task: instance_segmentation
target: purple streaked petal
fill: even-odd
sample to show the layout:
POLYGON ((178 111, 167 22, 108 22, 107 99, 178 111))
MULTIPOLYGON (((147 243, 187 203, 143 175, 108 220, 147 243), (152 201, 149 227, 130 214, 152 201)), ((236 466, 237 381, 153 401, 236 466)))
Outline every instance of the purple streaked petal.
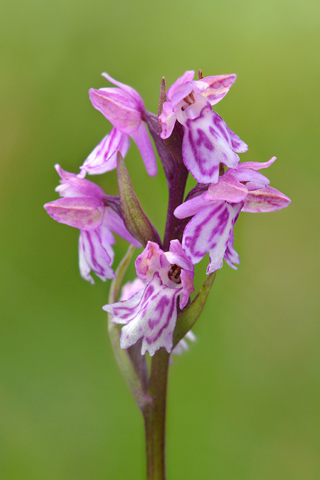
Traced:
POLYGON ((234 239, 233 229, 231 229, 230 232, 229 238, 227 244, 226 250, 224 255, 224 259, 229 266, 237 271, 237 267, 233 264, 240 264, 240 259, 238 254, 233 247, 234 239))
POLYGON ((153 277, 154 273, 166 268, 168 272, 170 268, 170 264, 165 255, 162 249, 154 242, 148 241, 147 245, 141 254, 137 258, 135 262, 136 272, 139 278, 140 278, 144 281, 150 281, 153 277))
POLYGON ((145 122, 141 122, 139 128, 131 134, 132 139, 136 144, 139 150, 147 172, 151 177, 155 177, 157 174, 157 166, 156 159, 152 143, 146 126, 145 122))
POLYGON ((141 97, 136 90, 129 86, 113 79, 110 75, 106 73, 102 73, 102 76, 106 78, 109 82, 117 86, 126 92, 133 97, 141 111, 145 110, 144 109, 144 105, 143 101, 141 97))
POLYGON ((100 278, 104 281, 107 279, 115 278, 115 275, 111 267, 113 259, 113 251, 110 242, 114 242, 111 232, 106 227, 102 226, 94 231, 80 231, 79 244, 79 264, 81 276, 92 284, 94 282, 90 274, 91 270, 100 278))
POLYGON ((172 349, 173 341, 172 337, 176 322, 177 316, 177 304, 176 299, 181 290, 172 289, 163 284, 158 273, 155 273, 151 282, 146 286, 141 297, 139 304, 130 309, 126 306, 126 302, 122 302, 112 305, 107 305, 103 308, 112 315, 112 321, 115 323, 127 323, 121 330, 120 344, 121 348, 128 348, 133 345, 142 337, 141 355, 147 352, 152 356, 159 348, 164 347, 170 353, 172 349))
POLYGON ((244 151, 248 148, 240 138, 230 130, 220 116, 213 112, 209 103, 202 110, 199 117, 192 120, 188 119, 184 127, 184 133, 182 149, 184 163, 189 171, 199 183, 217 183, 219 176, 219 164, 222 163, 231 168, 237 168, 239 161, 239 157, 234 151, 244 151))
POLYGON ((239 164, 238 169, 246 169, 259 170, 265 168, 267 168, 274 163, 277 157, 273 156, 269 161, 263 163, 255 162, 245 162, 241 164, 239 164))
POLYGON ((233 234, 231 238, 231 233, 235 223, 237 220, 243 205, 243 203, 231 205, 232 204, 224 203, 229 212, 229 218, 225 225, 223 221, 212 230, 211 242, 215 236, 217 243, 209 252, 210 260, 206 273, 209 274, 221 268, 223 264, 223 259, 227 251, 228 264, 234 268, 231 262, 240 263, 240 260, 237 254, 233 248, 233 234), (228 232, 227 236, 224 235, 228 232))
POLYGON ((243 212, 270 212, 279 210, 286 207, 290 204, 291 200, 281 192, 271 187, 267 186, 267 187, 257 190, 251 191, 247 196, 244 203, 243 212))
POLYGON ((138 314, 140 307, 140 302, 145 290, 146 284, 143 289, 141 289, 127 299, 123 300, 113 304, 108 304, 102 307, 106 311, 113 317, 112 320, 113 323, 121 324, 125 324, 132 320, 138 314))
POLYGON ((212 76, 205 77, 200 80, 194 83, 201 84, 205 84, 206 88, 202 93, 207 99, 210 102, 211 106, 217 103, 226 95, 236 79, 236 74, 228 74, 224 75, 212 76))
POLYGON ((116 212, 110 207, 106 207, 104 213, 103 224, 108 228, 121 237, 133 245, 138 248, 141 247, 140 242, 133 237, 129 232, 125 226, 124 222, 116 212))
MULTIPOLYGON (((240 137, 236 134, 223 122, 229 135, 231 147, 235 152, 239 153, 243 153, 247 151, 248 149, 248 145, 240 139, 240 137)), ((232 168, 231 165, 230 168, 232 168)))
POLYGON ((55 190, 59 192, 61 196, 66 197, 73 197, 88 196, 95 197, 98 199, 103 199, 105 196, 103 189, 97 185, 90 181, 75 174, 67 172, 60 167, 57 163, 54 167, 61 178, 60 184, 55 190))
POLYGON ((109 88, 105 89, 89 89, 89 96, 94 107, 104 115, 111 123, 114 127, 125 133, 130 134, 137 130, 141 123, 142 119, 142 112, 138 107, 135 100, 126 92, 117 88, 109 88))
POLYGON ((182 295, 180 295, 180 301, 179 305, 181 310, 186 306, 190 297, 190 295, 195 291, 193 281, 194 273, 193 271, 183 270, 185 269, 181 270, 181 281, 183 289, 182 291, 182 295))
POLYGON ((103 220, 105 207, 102 201, 95 197, 68 197, 66 198, 61 198, 52 202, 45 204, 44 207, 49 215, 55 220, 60 223, 63 223, 82 230, 93 230, 97 228, 101 225, 103 220))
POLYGON ((188 256, 192 259, 193 263, 198 263, 208 251, 210 254, 210 263, 207 270, 208 274, 222 267, 223 259, 226 250, 230 232, 237 218, 243 204, 241 203, 233 205, 226 202, 217 202, 205 208, 194 216, 192 220, 187 225, 184 232, 182 245, 188 256))
POLYGON ((113 128, 109 134, 104 137, 87 158, 81 168, 81 170, 90 174, 101 174, 116 168, 117 154, 119 151, 123 158, 126 156, 130 142, 129 136, 114 128, 113 128))

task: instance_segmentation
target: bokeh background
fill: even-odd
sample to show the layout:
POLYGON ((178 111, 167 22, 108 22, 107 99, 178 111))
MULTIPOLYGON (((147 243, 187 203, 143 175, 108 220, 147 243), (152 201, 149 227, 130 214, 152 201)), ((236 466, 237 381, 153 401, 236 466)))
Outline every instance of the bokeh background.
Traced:
MULTIPOLYGON (((168 407, 168 479, 271 480, 320 479, 319 440, 319 132, 319 23, 320 5, 318 0, 283 0, 228 2, 178 0, 158 2, 135 1, 13 0, 2 4, 0 19, 1 150, 0 201, 1 222, 0 431, 0 477, 4 480, 144 479, 144 442, 142 420, 114 361, 106 332, 106 316, 100 307, 107 302, 108 285, 98 280, 93 287, 80 278, 78 270, 78 231, 52 221, 41 206, 57 197, 54 189, 59 179, 52 165, 59 162, 64 169, 77 172, 84 159, 110 128, 107 120, 90 105, 87 90, 109 85, 99 74, 104 71, 139 90, 148 110, 156 112, 160 80, 164 74, 169 85, 186 70, 202 68, 205 75, 237 72, 238 80, 216 110, 228 124, 249 146, 249 152, 241 155, 243 161, 265 161, 275 154, 279 160, 267 171, 273 185, 293 199, 289 208, 272 214, 242 214, 235 228, 235 246, 242 260, 237 273, 226 266, 219 273, 202 318, 194 329, 198 339, 187 354, 174 360, 170 373, 168 407)), ((133 144, 126 161, 137 193, 144 208, 159 230, 163 232, 166 188, 162 174, 155 179, 148 178, 133 144)), ((115 174, 93 177, 108 193, 116 193, 115 174)), ((116 264, 125 252, 125 241, 116 246, 116 264)), ((197 269, 197 288, 206 277, 203 266, 197 269)))

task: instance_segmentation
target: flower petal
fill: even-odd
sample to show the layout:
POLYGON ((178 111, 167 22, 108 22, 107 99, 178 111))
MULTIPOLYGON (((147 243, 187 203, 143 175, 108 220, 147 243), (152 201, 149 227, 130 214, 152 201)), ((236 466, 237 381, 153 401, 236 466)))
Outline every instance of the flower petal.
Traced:
POLYGON ((163 251, 157 243, 148 241, 147 245, 141 254, 137 258, 135 262, 136 272, 139 278, 140 278, 144 281, 150 281, 153 277, 154 273, 158 272, 164 268, 170 269, 170 264, 165 255, 163 251))
POLYGON ((117 86, 126 92, 131 96, 133 97, 136 102, 137 105, 140 109, 142 112, 144 109, 144 105, 143 101, 141 97, 136 90, 129 86, 113 79, 110 75, 106 73, 102 73, 102 76, 106 78, 109 82, 117 86))
POLYGON ((173 341, 173 333, 177 318, 177 304, 176 299, 181 290, 172 289, 163 284, 158 273, 155 273, 153 279, 145 288, 138 304, 134 304, 135 297, 139 298, 140 292, 127 301, 102 307, 112 315, 112 321, 115 323, 126 323, 121 332, 120 344, 121 348, 128 348, 133 345, 142 337, 142 342, 141 355, 147 352, 152 356, 159 348, 164 347, 170 353, 172 349, 173 341))
POLYGON ((161 135, 160 133, 161 138, 165 139, 170 137, 174 128, 176 119, 176 113, 174 112, 173 105, 169 102, 165 102, 163 105, 163 109, 161 115, 160 114, 159 119, 162 129, 161 135))
POLYGON ((244 162, 240 164, 239 163, 238 169, 246 169, 259 170, 265 168, 267 168, 274 163, 277 157, 273 156, 269 161, 261 163, 259 162, 244 162))
POLYGON ((136 144, 139 150, 146 168, 147 172, 151 177, 155 177, 157 174, 157 166, 156 159, 152 143, 146 126, 145 122, 142 122, 137 130, 131 133, 131 137, 136 144))
POLYGON ((63 223, 82 230, 94 230, 102 224, 105 208, 103 202, 99 199, 95 197, 69 197, 65 198, 61 198, 52 202, 45 204, 44 207, 49 215, 55 220, 60 223, 63 223))
POLYGON ((189 95, 190 95, 193 90, 193 82, 188 82, 190 83, 183 84, 176 88, 173 95, 171 95, 170 102, 170 103, 174 109, 182 100, 183 100, 189 95))
POLYGON ((227 173, 220 177, 218 182, 209 186, 208 191, 203 193, 203 197, 204 201, 226 201, 230 203, 238 203, 244 200, 248 192, 246 186, 241 183, 232 175, 228 174, 230 170, 228 170, 227 173))
POLYGON ((182 150, 184 163, 190 172, 199 183, 217 183, 219 176, 219 164, 222 163, 231 168, 237 168, 239 161, 239 157, 234 151, 240 152, 246 151, 247 147, 245 143, 241 141, 239 137, 230 130, 220 116, 211 110, 209 103, 201 111, 200 116, 192 120, 188 119, 185 124, 182 150))
POLYGON ((210 254, 210 263, 207 270, 208 274, 222 267, 223 260, 231 230, 238 216, 243 204, 241 203, 232 205, 226 202, 217 202, 205 208, 195 215, 191 221, 187 225, 184 232, 182 245, 188 256, 192 259, 193 263, 198 263, 208 251, 210 254))
POLYGON ((170 99, 168 100, 172 100, 173 95, 175 95, 177 90, 179 87, 192 81, 194 76, 194 72, 192 69, 191 71, 187 71, 172 84, 168 90, 167 95, 167 97, 170 99))
POLYGON ((186 306, 189 300, 190 296, 194 291, 194 286, 193 281, 194 273, 193 271, 189 271, 182 269, 181 272, 181 281, 183 289, 182 294, 181 296, 180 294, 180 301, 179 305, 181 310, 186 306))
POLYGON ((133 237, 129 232, 125 226, 124 222, 116 212, 112 209, 106 206, 104 215, 103 224, 115 233, 133 245, 138 248, 141 247, 140 242, 133 237))
POLYGON ((200 80, 194 83, 202 83, 206 84, 207 88, 201 94, 206 97, 209 102, 210 102, 211 106, 217 103, 226 95, 236 79, 236 74, 228 74, 224 75, 212 76, 205 77, 200 80))
POLYGON ((81 231, 79 239, 79 264, 81 276, 91 283, 94 283, 89 271, 91 270, 100 278, 104 281, 108 278, 115 278, 115 275, 111 267, 113 259, 113 251, 111 245, 114 241, 112 234, 106 227, 102 226, 100 228, 93 231, 81 231))
POLYGON ((54 167, 61 178, 60 184, 55 190, 59 192, 61 196, 66 197, 72 197, 89 196, 96 197, 102 199, 106 197, 102 188, 90 181, 85 179, 80 176, 66 171, 61 168, 57 163, 54 167))
POLYGON ((139 312, 139 307, 141 299, 144 293, 145 287, 140 290, 126 300, 111 304, 107 304, 101 308, 106 311, 113 317, 112 320, 113 323, 121 324, 125 324, 132 320, 139 312))
POLYGON ((114 127, 109 134, 105 136, 86 159, 81 169, 89 174, 101 174, 116 168, 117 152, 120 152, 123 158, 126 156, 130 142, 129 136, 121 132, 114 127))
POLYGON ((267 186, 267 187, 260 189, 252 191, 246 197, 243 209, 244 212, 269 212, 278 210, 286 207, 290 204, 291 200, 281 192, 271 187, 267 186))
POLYGON ((118 88, 108 88, 104 89, 89 89, 89 96, 93 106, 105 116, 111 123, 114 127, 125 133, 130 134, 137 130, 141 123, 142 119, 142 113, 135 100, 125 91, 121 90, 118 88))
POLYGON ((179 206, 174 210, 174 214, 177 218, 181 219, 190 217, 194 215, 200 211, 203 208, 212 204, 212 200, 205 200, 203 194, 202 194, 189 200, 188 200, 179 206))
POLYGON ((242 168, 237 170, 231 169, 227 171, 227 174, 234 177, 235 178, 240 182, 250 182, 258 184, 263 187, 269 184, 270 183, 269 179, 259 172, 253 169, 249 168, 242 168))
POLYGON ((238 254, 233 247, 234 239, 233 229, 231 229, 230 232, 229 238, 227 243, 227 247, 225 253, 224 258, 226 262, 231 268, 236 269, 238 268, 233 264, 240 264, 240 259, 238 254))
POLYGON ((190 259, 186 254, 182 247, 182 246, 179 240, 175 239, 170 241, 170 243, 169 252, 165 253, 166 257, 170 263, 171 264, 175 264, 179 265, 182 269, 193 272, 194 269, 193 264, 190 259))
POLYGON ((221 268, 223 264, 223 259, 227 253, 227 262, 233 269, 232 262, 241 263, 238 255, 233 248, 233 234, 232 230, 237 220, 243 205, 243 203, 231 205, 232 204, 225 203, 226 209, 220 216, 220 223, 213 229, 210 240, 212 245, 209 252, 210 260, 206 273, 209 274, 221 268), (214 245, 214 238, 216 241, 216 245, 214 245), (228 217, 226 211, 228 209, 228 217))

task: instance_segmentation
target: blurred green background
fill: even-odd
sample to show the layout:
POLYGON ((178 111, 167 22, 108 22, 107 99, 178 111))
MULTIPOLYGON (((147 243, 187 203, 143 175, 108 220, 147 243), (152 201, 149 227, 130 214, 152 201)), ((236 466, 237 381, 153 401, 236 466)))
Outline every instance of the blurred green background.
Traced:
MULTIPOLYGON (((108 285, 98 280, 93 287, 80 278, 78 270, 78 231, 52 221, 41 205, 58 197, 54 191, 59 179, 52 165, 59 162, 64 169, 75 172, 92 149, 111 128, 106 119, 90 105, 87 89, 109 86, 99 74, 104 71, 139 90, 147 109, 156 113, 160 79, 165 74, 168 86, 186 70, 202 68, 205 75, 237 72, 237 82, 216 109, 233 131, 249 144, 249 152, 241 156, 243 161, 265 161, 275 154, 279 160, 267 171, 272 185, 293 199, 289 208, 272 214, 242 214, 235 228, 235 246, 242 260, 237 272, 225 266, 219 273, 204 314, 194 329, 198 339, 187 354, 175 359, 170 371, 168 410, 168 479, 241 480, 314 480, 320 478, 319 441, 319 158, 319 0, 258 2, 247 0, 242 2, 186 1, 67 1, 14 0, 2 4, 0 17, 1 151, 1 211, 0 442, 0 479, 47 480, 144 479, 144 437, 141 417, 115 364, 106 332, 106 317, 100 306, 106 303, 108 285)), ((142 205, 159 230, 163 232, 166 188, 162 174, 153 180, 148 177, 133 143, 127 157, 127 164, 142 205)), ((110 193, 116 193, 115 174, 92 177, 110 193)), ((120 241, 116 248, 116 264, 125 252, 125 242, 120 241)), ((205 278, 204 267, 197 268, 197 287, 205 278)))

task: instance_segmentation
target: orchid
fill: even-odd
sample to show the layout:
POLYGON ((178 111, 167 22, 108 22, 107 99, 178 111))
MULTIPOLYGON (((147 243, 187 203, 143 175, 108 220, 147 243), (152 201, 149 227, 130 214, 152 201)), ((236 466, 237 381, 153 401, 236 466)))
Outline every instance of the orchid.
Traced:
POLYGON ((173 347, 173 334, 177 318, 177 299, 180 298, 180 310, 185 307, 193 290, 193 265, 183 250, 178 240, 171 240, 169 252, 164 252, 155 242, 148 242, 147 247, 136 259, 136 272, 141 281, 146 281, 146 286, 128 299, 111 305, 106 305, 102 308, 111 315, 112 322, 126 325, 121 330, 120 344, 121 348, 129 348, 142 338, 141 354, 144 355, 147 351, 152 357, 159 348, 163 347, 170 353, 173 347))
POLYGON ((245 152, 248 147, 212 109, 228 92, 237 77, 233 74, 203 77, 199 70, 199 80, 194 80, 194 71, 187 71, 166 91, 165 78, 161 82, 158 115, 146 111, 142 98, 134 89, 115 80, 107 74, 102 74, 114 87, 89 90, 91 102, 114 126, 85 160, 78 175, 64 171, 58 164, 56 168, 61 180, 56 190, 62 198, 45 204, 46 211, 56 221, 79 229, 79 264, 82 277, 93 284, 92 272, 103 280, 112 279, 107 304, 102 307, 107 314, 108 333, 115 357, 130 390, 144 418, 146 437, 147 480, 165 480, 165 422, 168 369, 172 363, 172 354, 179 354, 188 349, 187 340, 194 341, 193 329, 203 310, 216 277, 216 273, 223 265, 223 259, 234 270, 241 260, 234 248, 234 226, 241 212, 267 212, 279 210, 289 205, 290 199, 279 191, 269 186, 269 179, 258 171, 268 167, 275 161, 275 157, 264 163, 251 162, 241 163, 238 153, 245 152), (137 196, 124 159, 128 152, 131 137, 137 145, 148 174, 154 177, 158 171, 150 132, 163 169, 168 191, 168 202, 164 232, 162 237, 147 215, 137 196), (119 196, 106 195, 103 189, 85 178, 87 174, 104 174, 116 168, 119 196), (194 265, 199 263, 208 252, 210 259, 206 277, 194 298, 194 265), (114 232, 129 242, 129 249, 114 272, 112 267, 114 256, 113 246, 115 242, 114 232), (127 270, 135 253, 135 247, 144 247, 137 255, 135 261, 136 279, 123 285, 127 270), (196 179, 197 185, 185 196, 189 173, 196 179))
POLYGON ((123 157, 128 149, 130 136, 136 144, 140 152, 148 174, 152 177, 156 176, 157 172, 157 166, 153 147, 149 136, 144 118, 146 112, 143 101, 139 94, 131 87, 115 80, 106 73, 102 73, 105 78, 118 87, 118 88, 113 87, 89 90, 89 96, 93 106, 105 116, 115 128, 116 132, 112 132, 109 136, 105 137, 83 164, 82 169, 89 173, 102 173, 115 167, 114 156, 119 150, 123 157))
POLYGON ((112 198, 107 196, 102 188, 89 181, 74 174, 65 171, 57 164, 56 169, 61 178, 61 183, 56 189, 63 198, 48 203, 43 206, 49 215, 58 222, 80 229, 79 246, 79 264, 81 276, 91 283, 95 283, 90 273, 91 269, 102 280, 114 278, 114 273, 111 266, 114 258, 114 254, 112 246, 115 242, 112 231, 139 248, 140 243, 128 232, 121 218, 110 206, 112 198))
POLYGON ((188 200, 177 208, 174 213, 177 218, 181 219, 193 216, 192 220, 189 221, 184 231, 182 244, 185 251, 195 264, 201 260, 208 251, 210 255, 210 262, 207 270, 208 274, 221 268, 223 263, 223 258, 231 267, 236 269, 235 265, 240 263, 239 257, 233 246, 233 227, 241 210, 245 212, 266 212, 275 211, 285 207, 290 203, 290 199, 277 190, 269 186, 269 180, 257 170, 269 167, 277 158, 273 157, 266 163, 249 162, 241 164, 237 170, 230 169, 220 177, 218 183, 210 185, 203 193, 188 200))
POLYGON ((183 161, 188 170, 199 183, 217 183, 219 175, 219 164, 221 163, 231 168, 237 168, 239 161, 239 157, 236 152, 244 152, 249 148, 235 133, 231 131, 219 115, 212 111, 211 106, 217 103, 226 95, 236 78, 234 74, 206 77, 194 82, 194 71, 187 71, 168 89, 167 96, 169 100, 163 104, 163 110, 159 118, 162 128, 161 138, 167 139, 172 133, 176 120, 184 127, 184 132, 182 148, 183 161))

